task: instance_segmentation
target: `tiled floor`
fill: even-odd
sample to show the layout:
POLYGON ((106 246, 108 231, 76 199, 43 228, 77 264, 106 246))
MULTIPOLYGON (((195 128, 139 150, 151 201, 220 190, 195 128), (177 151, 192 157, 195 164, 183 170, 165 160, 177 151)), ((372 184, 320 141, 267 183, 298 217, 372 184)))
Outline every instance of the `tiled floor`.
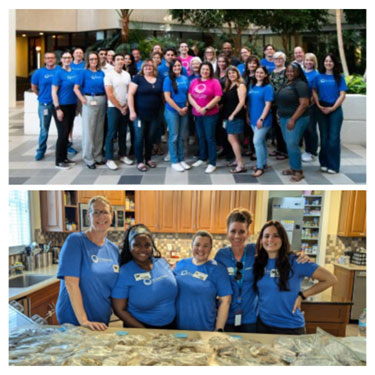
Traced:
MULTIPOLYGON (((157 185, 161 184, 180 185, 207 185, 262 184, 270 185, 290 183, 290 177, 281 175, 281 171, 288 168, 288 161, 278 161, 273 158, 268 159, 270 167, 261 178, 255 178, 250 175, 251 168, 255 163, 246 158, 247 173, 236 175, 230 174, 226 159, 218 159, 217 169, 211 176, 204 173, 204 165, 184 173, 173 171, 170 162, 164 162, 163 156, 155 156, 153 160, 157 163, 157 168, 149 170, 145 173, 139 172, 134 165, 129 166, 119 163, 120 168, 116 171, 109 170, 106 166, 100 166, 95 170, 89 170, 82 161, 80 152, 73 159, 78 163, 71 170, 63 171, 54 168, 55 143, 56 137, 51 135, 48 141, 49 146, 44 159, 37 162, 34 158, 38 136, 24 135, 23 102, 19 102, 16 109, 10 109, 9 116, 9 183, 13 185, 32 184, 41 185, 47 184, 52 185, 67 184, 78 185, 82 184, 123 185, 157 185)), ((319 172, 319 162, 303 163, 305 178, 298 183, 293 183, 293 185, 317 184, 321 185, 340 184, 366 184, 366 148, 360 145, 344 144, 342 148, 341 157, 341 173, 334 175, 319 172)), ((193 150, 188 149, 186 161, 190 163, 194 163, 193 150)), ((76 137, 74 146, 80 151, 80 138, 76 137)))

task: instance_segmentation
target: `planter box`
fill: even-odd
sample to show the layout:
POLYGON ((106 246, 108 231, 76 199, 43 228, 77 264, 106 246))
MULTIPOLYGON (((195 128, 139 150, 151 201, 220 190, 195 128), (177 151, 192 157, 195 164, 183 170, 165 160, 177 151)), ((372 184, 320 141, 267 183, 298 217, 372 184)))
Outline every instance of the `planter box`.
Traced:
POLYGON ((341 137, 342 143, 349 144, 359 144, 365 146, 366 144, 366 95, 356 94, 347 94, 342 106, 344 115, 344 120, 341 132, 341 137))

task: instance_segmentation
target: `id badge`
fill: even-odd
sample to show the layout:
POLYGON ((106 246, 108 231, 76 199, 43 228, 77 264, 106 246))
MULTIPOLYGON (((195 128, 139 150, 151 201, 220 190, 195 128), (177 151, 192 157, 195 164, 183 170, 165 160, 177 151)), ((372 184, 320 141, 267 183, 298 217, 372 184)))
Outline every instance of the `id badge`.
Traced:
POLYGON ((141 128, 141 120, 138 120, 137 124, 138 128, 141 128))
POLYGON ((226 129, 227 125, 227 120, 223 121, 223 128, 226 129))
POLYGON ((234 326, 236 326, 236 327, 241 325, 242 318, 242 314, 241 313, 237 313, 236 315, 235 313, 234 326))
POLYGON ((95 100, 91 100, 90 103, 91 106, 96 106, 97 105, 97 101, 95 100))
POLYGON ((48 116, 49 112, 47 108, 46 107, 43 111, 43 116, 48 116))
POLYGON ((200 272, 198 271, 196 271, 193 275, 193 277, 197 278, 203 281, 205 281, 207 279, 208 275, 200 272))
POLYGON ((136 281, 140 281, 148 279, 151 279, 151 275, 150 272, 145 272, 147 273, 140 273, 134 274, 134 277, 136 281))

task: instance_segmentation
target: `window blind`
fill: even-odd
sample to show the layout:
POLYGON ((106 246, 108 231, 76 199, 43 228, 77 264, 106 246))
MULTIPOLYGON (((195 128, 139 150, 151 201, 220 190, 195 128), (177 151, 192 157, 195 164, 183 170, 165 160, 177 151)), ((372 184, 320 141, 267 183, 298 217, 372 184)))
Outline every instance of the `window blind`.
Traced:
POLYGON ((18 191, 14 190, 9 192, 8 208, 9 222, 9 246, 20 246, 29 244, 31 241, 30 214, 29 199, 29 195, 28 191, 18 191))

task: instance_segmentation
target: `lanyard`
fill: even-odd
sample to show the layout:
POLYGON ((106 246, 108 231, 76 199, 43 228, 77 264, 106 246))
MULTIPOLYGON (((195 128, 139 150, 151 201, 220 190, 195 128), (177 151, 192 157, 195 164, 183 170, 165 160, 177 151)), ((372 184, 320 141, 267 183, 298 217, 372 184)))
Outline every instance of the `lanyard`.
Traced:
MULTIPOLYGON (((236 280, 237 284, 239 287, 239 294, 237 299, 238 303, 241 303, 242 299, 241 293, 242 295, 242 289, 244 277, 244 273, 246 261, 246 247, 244 250, 244 253, 241 259, 241 262, 243 265, 242 269, 240 270, 241 274, 241 278, 240 280, 236 280)), ((235 268, 237 268, 237 262, 235 258, 234 259, 233 251, 231 251, 232 260, 235 268)))

